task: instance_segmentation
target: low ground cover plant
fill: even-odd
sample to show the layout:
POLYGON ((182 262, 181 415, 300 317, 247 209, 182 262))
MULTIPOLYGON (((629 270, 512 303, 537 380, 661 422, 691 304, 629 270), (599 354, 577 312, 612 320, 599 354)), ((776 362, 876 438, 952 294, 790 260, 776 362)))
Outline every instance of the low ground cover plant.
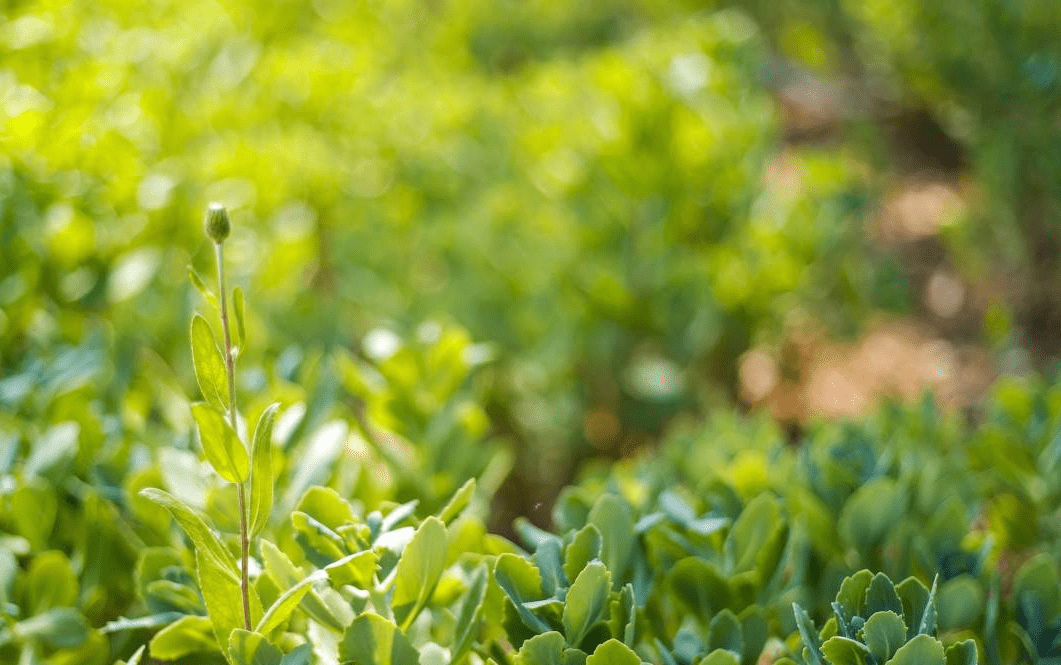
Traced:
MULTIPOLYGON (((217 291, 195 276, 207 314, 191 316, 191 353, 202 401, 184 400, 186 430, 174 429, 168 443, 151 449, 109 439, 63 392, 36 397, 47 429, 9 435, 0 463, 0 658, 11 663, 213 663, 218 665, 387 664, 601 665, 611 663, 743 665, 791 661, 808 665, 1049 662, 1061 656, 1061 579, 1058 570, 1061 387, 1002 382, 975 426, 926 402, 915 408, 887 408, 864 422, 814 428, 796 445, 765 421, 725 415, 674 432, 659 448, 609 466, 588 467, 557 501, 549 529, 519 519, 514 543, 485 527, 493 461, 506 459, 502 446, 470 424, 466 392, 439 389, 441 420, 422 419, 429 410, 396 369, 346 358, 346 377, 330 377, 333 395, 353 390, 364 397, 343 419, 314 414, 305 394, 281 381, 240 382, 236 364, 249 349, 247 298, 225 286, 223 256, 227 213, 211 207, 206 225, 218 259, 217 291), (404 458, 403 436, 430 436, 436 428, 450 432, 449 445, 476 446, 477 466, 404 458), (279 388, 276 403, 263 394, 269 383, 279 388)), ((439 335, 404 357, 405 367, 447 367, 439 335)), ((326 394, 309 380, 312 395, 326 394)))

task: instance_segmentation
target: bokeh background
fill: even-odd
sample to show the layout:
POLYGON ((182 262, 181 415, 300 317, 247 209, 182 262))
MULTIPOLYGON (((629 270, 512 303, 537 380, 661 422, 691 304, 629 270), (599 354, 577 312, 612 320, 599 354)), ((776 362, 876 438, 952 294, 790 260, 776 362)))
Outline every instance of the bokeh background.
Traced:
POLYGON ((99 488, 118 481, 160 445, 190 448, 190 421, 182 396, 196 396, 187 347, 187 322, 202 298, 188 282, 188 266, 209 277, 214 256, 200 224, 208 201, 228 205, 236 227, 228 247, 230 276, 247 291, 252 339, 241 360, 241 389, 302 406, 291 425, 309 431, 337 414, 352 414, 370 448, 394 463, 382 471, 365 465, 362 476, 399 473, 405 455, 420 460, 403 480, 412 496, 446 496, 467 476, 485 473, 498 488, 493 520, 503 530, 517 514, 545 524, 556 492, 586 458, 623 456, 655 443, 676 423, 719 409, 764 410, 796 439, 808 421, 860 415, 882 399, 919 399, 926 391, 975 419, 979 399, 999 375, 1052 374, 1061 344, 1061 4, 1053 0, 735 0, 731 2, 430 0, 276 2, 19 0, 2 3, 0 53, 0 468, 56 421, 80 423, 80 457, 121 449, 89 467, 99 488))

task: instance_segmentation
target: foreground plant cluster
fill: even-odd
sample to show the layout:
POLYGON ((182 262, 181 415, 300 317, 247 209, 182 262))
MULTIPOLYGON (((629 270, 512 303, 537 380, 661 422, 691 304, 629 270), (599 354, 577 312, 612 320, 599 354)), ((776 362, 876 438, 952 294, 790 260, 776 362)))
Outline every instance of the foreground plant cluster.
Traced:
POLYGON ((38 435, 5 439, 0 458, 0 661, 16 663, 226 663, 234 665, 493 663, 497 665, 710 664, 905 665, 1057 662, 1061 657, 1061 591, 1057 544, 1061 539, 1061 389, 1003 384, 975 428, 938 414, 929 400, 919 409, 894 408, 863 424, 816 430, 794 446, 765 423, 724 417, 674 434, 659 449, 599 470, 590 468, 558 498, 551 531, 517 520, 518 544, 486 530, 484 510, 510 457, 488 440, 461 462, 484 418, 468 400, 469 346, 441 330, 376 367, 346 357, 339 382, 359 402, 351 420, 328 419, 290 387, 271 403, 251 381, 237 390, 236 362, 248 344, 248 317, 243 292, 225 287, 223 246, 230 227, 223 207, 208 212, 207 231, 216 249, 218 291, 193 272, 207 314, 192 316, 191 354, 202 399, 180 409, 195 426, 172 432, 169 446, 111 445, 107 420, 59 387, 76 385, 76 361, 39 368, 37 406, 56 422, 38 435), (415 368, 450 379, 420 393, 415 368), (418 433, 436 444, 413 449, 402 443, 418 433), (424 411, 448 414, 421 426, 424 411))

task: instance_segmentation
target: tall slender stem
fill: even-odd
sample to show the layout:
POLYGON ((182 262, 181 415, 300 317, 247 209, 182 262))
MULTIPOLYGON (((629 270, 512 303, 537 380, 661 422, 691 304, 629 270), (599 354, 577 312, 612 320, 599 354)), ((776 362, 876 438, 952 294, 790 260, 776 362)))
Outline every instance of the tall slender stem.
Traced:
MULTIPOLYGON (((234 432, 239 433, 236 401, 234 360, 227 309, 226 290, 224 276, 223 243, 215 242, 220 298, 220 311, 225 347, 225 360, 229 394, 229 413, 231 425, 234 432)), ((237 483, 237 488, 240 519, 241 559, 241 595, 245 629, 252 630, 250 614, 248 565, 249 561, 249 545, 245 489, 244 483, 237 483)))

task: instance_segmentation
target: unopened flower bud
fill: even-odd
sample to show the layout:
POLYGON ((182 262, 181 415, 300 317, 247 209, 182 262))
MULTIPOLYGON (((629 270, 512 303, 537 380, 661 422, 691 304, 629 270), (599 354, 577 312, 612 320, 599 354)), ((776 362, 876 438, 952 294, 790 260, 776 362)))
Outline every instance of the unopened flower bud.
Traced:
POLYGON ((215 243, 220 244, 229 236, 231 227, 227 211, 223 205, 216 203, 212 203, 208 208, 205 220, 205 229, 206 233, 215 243))

